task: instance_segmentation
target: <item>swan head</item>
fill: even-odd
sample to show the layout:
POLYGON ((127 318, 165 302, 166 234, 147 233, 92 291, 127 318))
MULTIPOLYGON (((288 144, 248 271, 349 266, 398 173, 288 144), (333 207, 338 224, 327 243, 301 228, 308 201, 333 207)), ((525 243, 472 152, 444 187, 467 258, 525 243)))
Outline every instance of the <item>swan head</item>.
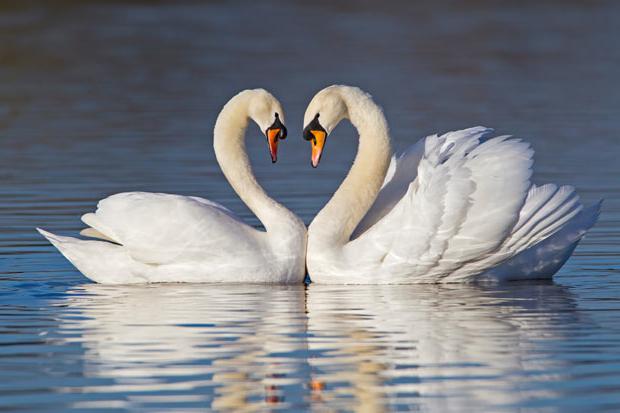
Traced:
POLYGON ((341 86, 331 86, 322 90, 314 96, 307 108, 304 118, 304 125, 303 135, 304 139, 311 142, 312 148, 311 165, 315 168, 318 166, 326 141, 327 136, 333 131, 340 121, 348 117, 348 109, 343 98, 341 92, 347 87, 341 86))
POLYGON ((280 102, 272 95, 264 89, 256 89, 247 92, 251 94, 248 109, 248 115, 259 127, 267 139, 271 158, 274 164, 277 160, 278 141, 286 138, 287 134, 287 130, 284 124, 284 114, 280 102))

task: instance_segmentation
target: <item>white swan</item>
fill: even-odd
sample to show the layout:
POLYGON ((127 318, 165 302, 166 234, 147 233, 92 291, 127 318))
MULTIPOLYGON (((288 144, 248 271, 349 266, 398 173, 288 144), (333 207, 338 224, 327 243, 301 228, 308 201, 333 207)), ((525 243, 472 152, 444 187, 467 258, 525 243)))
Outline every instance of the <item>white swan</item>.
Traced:
POLYGON ((217 160, 226 178, 240 197, 262 222, 267 231, 261 231, 249 226, 222 205, 202 198, 165 194, 134 192, 117 194, 100 201, 96 212, 86 214, 81 218, 89 227, 81 234, 101 239, 97 241, 63 237, 38 229, 53 245, 87 277, 99 283, 198 282, 290 283, 302 283, 305 273, 306 227, 297 216, 267 195, 255 180, 245 149, 245 133, 249 119, 254 120, 267 137, 273 163, 276 159, 278 140, 286 137, 281 105, 271 94, 262 89, 244 91, 233 97, 223 108, 217 119, 214 130, 214 148, 217 160))
POLYGON ((390 139, 385 116, 369 95, 355 87, 331 86, 320 91, 309 104, 304 117, 304 138, 312 142, 312 166, 318 165, 327 137, 342 119, 349 119, 359 132, 359 149, 350 171, 334 195, 309 226, 307 260, 308 273, 313 282, 365 284, 467 282, 485 279, 502 280, 544 278, 552 276, 566 261, 583 235, 597 220, 601 203, 584 210, 572 187, 549 184, 538 187, 530 183, 533 151, 527 143, 505 136, 490 138, 491 129, 478 127, 427 137, 411 147, 402 155, 391 158, 390 139))

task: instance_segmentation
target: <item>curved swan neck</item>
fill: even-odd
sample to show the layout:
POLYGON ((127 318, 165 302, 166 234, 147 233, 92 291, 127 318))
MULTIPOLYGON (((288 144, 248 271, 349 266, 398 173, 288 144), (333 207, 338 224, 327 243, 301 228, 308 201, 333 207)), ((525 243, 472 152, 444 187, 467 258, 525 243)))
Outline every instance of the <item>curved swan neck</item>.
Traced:
POLYGON ((216 121, 214 129, 214 149, 218 163, 227 180, 241 199, 258 218, 268 232, 276 230, 282 227, 284 223, 297 222, 298 218, 286 208, 268 196, 263 189, 257 182, 253 172, 246 152, 245 141, 245 135, 249 120, 249 113, 252 100, 252 91, 244 91, 232 98, 223 108, 216 121))
POLYGON ((357 88, 339 86, 340 97, 347 108, 348 118, 359 133, 359 142, 358 151, 351 168, 343 182, 327 204, 319 213, 312 223, 310 229, 309 236, 318 236, 322 244, 333 245, 344 245, 349 241, 352 233, 374 202, 384 180, 390 162, 391 154, 390 138, 386 119, 380 107, 374 103, 371 97, 357 88))

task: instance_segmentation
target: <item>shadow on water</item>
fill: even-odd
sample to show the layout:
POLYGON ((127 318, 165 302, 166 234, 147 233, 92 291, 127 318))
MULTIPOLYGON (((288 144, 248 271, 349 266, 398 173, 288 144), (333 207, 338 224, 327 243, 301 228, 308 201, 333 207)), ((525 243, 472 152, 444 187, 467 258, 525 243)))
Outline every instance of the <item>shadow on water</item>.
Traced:
POLYGON ((545 356, 549 349, 592 326, 579 311, 568 288, 550 282, 487 287, 465 286, 326 286, 316 285, 289 287, 181 285, 116 287, 88 284, 70 289, 65 300, 55 301, 60 322, 55 345, 68 344, 83 351, 84 387, 62 386, 60 390, 74 409, 109 405, 112 400, 124 408, 152 409, 161 404, 178 408, 204 406, 220 410, 247 411, 275 406, 293 409, 326 407, 380 412, 390 408, 431 408, 449 412, 488 407, 509 411, 532 397, 556 398, 565 391, 554 384, 571 378, 563 370, 572 360, 545 356))

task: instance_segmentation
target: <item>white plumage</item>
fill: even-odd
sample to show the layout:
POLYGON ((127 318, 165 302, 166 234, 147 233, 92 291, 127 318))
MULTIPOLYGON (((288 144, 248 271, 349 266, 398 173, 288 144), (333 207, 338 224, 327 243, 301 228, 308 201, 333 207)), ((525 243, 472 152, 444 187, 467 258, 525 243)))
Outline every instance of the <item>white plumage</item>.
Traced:
POLYGON ((402 156, 390 158, 388 129, 381 110, 368 95, 355 87, 333 86, 320 91, 307 108, 306 121, 318 114, 326 131, 331 131, 341 119, 349 117, 360 133, 360 149, 349 174, 333 197, 309 226, 307 263, 311 280, 321 283, 378 283, 469 282, 484 279, 506 280, 551 277, 569 257, 577 243, 598 217, 600 204, 584 210, 573 188, 568 186, 545 185, 540 187, 531 184, 533 149, 526 143, 508 136, 491 137, 492 129, 477 127, 427 137, 411 147, 402 156), (334 115, 324 108, 341 108, 334 100, 344 102, 344 109, 334 115))
POLYGON ((245 150, 244 139, 249 117, 255 121, 264 132, 275 119, 283 118, 282 107, 272 95, 261 89, 244 91, 232 98, 224 107, 217 120, 214 132, 214 146, 218 161, 225 175, 235 190, 266 227, 266 232, 248 226, 223 205, 201 198, 167 194, 135 192, 117 194, 100 201, 96 212, 86 214, 81 218, 88 227, 81 234, 100 240, 83 240, 55 235, 38 229, 48 240, 87 277, 99 283, 196 282, 301 283, 305 275, 305 257, 306 231, 303 222, 285 207, 268 197, 255 180, 245 150))

